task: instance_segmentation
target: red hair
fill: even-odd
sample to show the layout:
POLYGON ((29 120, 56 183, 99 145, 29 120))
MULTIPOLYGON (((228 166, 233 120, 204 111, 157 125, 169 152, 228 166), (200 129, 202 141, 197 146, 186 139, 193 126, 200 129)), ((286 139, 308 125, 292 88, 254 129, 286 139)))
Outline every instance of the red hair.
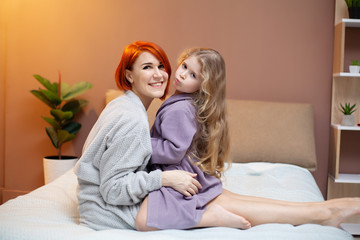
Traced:
POLYGON ((134 63, 137 58, 142 52, 146 51, 154 55, 164 66, 165 70, 169 75, 168 81, 163 97, 161 97, 162 100, 165 99, 168 92, 171 73, 171 67, 168 59, 166 54, 162 48, 154 43, 142 41, 137 41, 131 44, 126 47, 124 51, 120 62, 116 70, 115 75, 115 80, 117 85, 119 89, 126 91, 127 90, 132 90, 132 85, 126 78, 125 74, 126 70, 131 70, 134 63))

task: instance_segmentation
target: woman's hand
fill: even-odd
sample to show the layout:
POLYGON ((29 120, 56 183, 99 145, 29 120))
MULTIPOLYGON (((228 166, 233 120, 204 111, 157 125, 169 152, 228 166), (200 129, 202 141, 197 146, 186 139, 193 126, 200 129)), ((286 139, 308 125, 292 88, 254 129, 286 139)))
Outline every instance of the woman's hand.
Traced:
POLYGON ((194 178, 198 175, 197 174, 188 172, 181 170, 169 170, 171 171, 166 171, 162 172, 162 186, 171 187, 175 190, 186 196, 190 197, 191 196, 198 193, 198 189, 202 188, 201 184, 194 178))

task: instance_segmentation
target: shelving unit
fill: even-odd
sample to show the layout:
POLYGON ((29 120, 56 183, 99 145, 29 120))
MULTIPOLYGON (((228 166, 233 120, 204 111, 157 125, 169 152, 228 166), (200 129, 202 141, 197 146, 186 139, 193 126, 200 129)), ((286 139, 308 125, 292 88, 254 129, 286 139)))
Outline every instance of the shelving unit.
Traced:
MULTIPOLYGON (((331 113, 330 152, 327 199, 342 197, 360 197, 360 168, 355 167, 360 165, 360 151, 349 151, 352 153, 343 153, 351 149, 343 147, 350 141, 344 141, 343 135, 353 134, 355 145, 360 145, 360 126, 356 125, 360 123, 360 74, 349 73, 344 67, 350 65, 352 60, 360 60, 360 19, 343 19, 340 23, 335 26, 334 49, 332 88, 331 113), (356 105, 357 110, 353 113, 356 126, 341 126, 341 120, 342 114, 339 110, 340 103, 344 104, 349 102, 356 105), (351 159, 351 166, 356 165, 351 173, 342 170, 341 165, 347 160, 346 157, 351 159)), ((349 220, 351 226, 360 229, 360 218, 355 218, 349 220)), ((359 234, 358 230, 354 232, 349 230, 353 234, 359 234)), ((345 223, 344 227, 349 225, 345 223)))
POLYGON ((334 77, 360 77, 360 74, 351 73, 347 72, 342 72, 340 73, 334 74, 334 77))
POLYGON ((358 47, 355 45, 359 45, 357 40, 360 39, 360 36, 357 35, 360 30, 360 19, 347 19, 343 18, 341 22, 335 26, 334 45, 334 53, 333 72, 336 74, 340 73, 341 74, 348 74, 344 69, 344 61, 348 66, 349 62, 352 58, 356 59, 356 54, 355 57, 352 53, 352 49, 358 47), (345 37, 348 36, 348 38, 345 37))
POLYGON ((342 21, 345 25, 345 27, 360 27, 360 19, 344 19, 346 18, 342 19, 342 21))
MULTIPOLYGON (((340 125, 342 113, 339 110, 339 104, 348 102, 357 104, 357 110, 353 113, 356 125, 360 122, 360 74, 350 74, 348 67, 352 62, 352 60, 360 60, 360 19, 348 19, 348 8, 345 0, 335 0, 335 17, 334 40, 333 71, 332 86, 331 109, 330 144, 328 185, 327 190, 327 199, 343 197, 360 197, 360 126, 354 126, 349 127, 340 125)), ((360 239, 360 217, 356 216, 346 220, 346 222, 340 225, 343 229, 354 235, 354 239, 360 239)))

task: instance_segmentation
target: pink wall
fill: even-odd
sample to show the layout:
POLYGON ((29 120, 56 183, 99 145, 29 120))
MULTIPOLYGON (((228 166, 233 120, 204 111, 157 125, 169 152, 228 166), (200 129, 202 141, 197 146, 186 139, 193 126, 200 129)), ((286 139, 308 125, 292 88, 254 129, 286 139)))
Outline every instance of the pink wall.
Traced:
POLYGON ((5 58, 6 54, 4 50, 5 40, 5 34, 3 34, 5 31, 5 12, 6 12, 2 2, 0 2, 0 204, 2 199, 2 194, 4 186, 4 167, 5 159, 4 161, 5 139, 5 103, 5 75, 6 77, 5 70, 5 58))
POLYGON ((29 90, 39 87, 32 75, 36 73, 53 80, 57 79, 58 69, 62 74, 62 79, 70 84, 85 80, 93 83, 94 88, 83 96, 90 102, 80 119, 84 126, 73 142, 65 146, 65 153, 80 155, 82 146, 91 127, 104 106, 104 94, 107 89, 115 87, 113 76, 122 51, 125 45, 135 40, 146 40, 158 43, 165 49, 174 67, 179 53, 187 47, 201 46, 214 48, 221 52, 227 64, 228 90, 228 98, 314 103, 318 168, 314 175, 323 193, 326 191, 326 182, 328 158, 334 15, 334 1, 324 0, 305 0, 299 1, 277 0, 195 0, 174 1, 160 0, 91 0, 53 0, 5 0, 0 3, 0 9, 7 13, 1 16, 1 65, 0 84, 4 86, 5 92, 0 90, 1 102, 4 106, 0 104, 0 183, 3 189, 4 200, 43 185, 42 157, 56 153, 45 133, 46 123, 40 117, 48 114, 48 109, 30 94, 29 90))

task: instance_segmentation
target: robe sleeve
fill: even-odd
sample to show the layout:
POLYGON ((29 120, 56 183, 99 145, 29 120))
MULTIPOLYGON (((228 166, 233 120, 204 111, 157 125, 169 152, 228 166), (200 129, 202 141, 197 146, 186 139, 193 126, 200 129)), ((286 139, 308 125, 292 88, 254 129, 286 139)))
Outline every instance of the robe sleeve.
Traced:
POLYGON ((107 148, 103 155, 99 165, 100 177, 100 192, 105 202, 114 205, 133 205, 142 201, 149 192, 161 188, 161 170, 156 170, 149 173, 145 171, 145 167, 151 155, 151 150, 150 146, 144 146, 144 139, 149 139, 149 131, 148 126, 144 126, 140 127, 140 123, 131 118, 130 121, 121 122, 118 127, 113 129, 114 135, 110 134, 106 141, 107 143, 107 148))
POLYGON ((188 100, 183 102, 185 103, 179 105, 175 108, 169 110, 161 115, 160 124, 160 128, 161 136, 153 138, 151 138, 152 147, 153 151, 152 156, 150 162, 152 164, 179 164, 187 153, 191 145, 193 138, 197 130, 197 126, 193 106, 189 106, 188 100))

